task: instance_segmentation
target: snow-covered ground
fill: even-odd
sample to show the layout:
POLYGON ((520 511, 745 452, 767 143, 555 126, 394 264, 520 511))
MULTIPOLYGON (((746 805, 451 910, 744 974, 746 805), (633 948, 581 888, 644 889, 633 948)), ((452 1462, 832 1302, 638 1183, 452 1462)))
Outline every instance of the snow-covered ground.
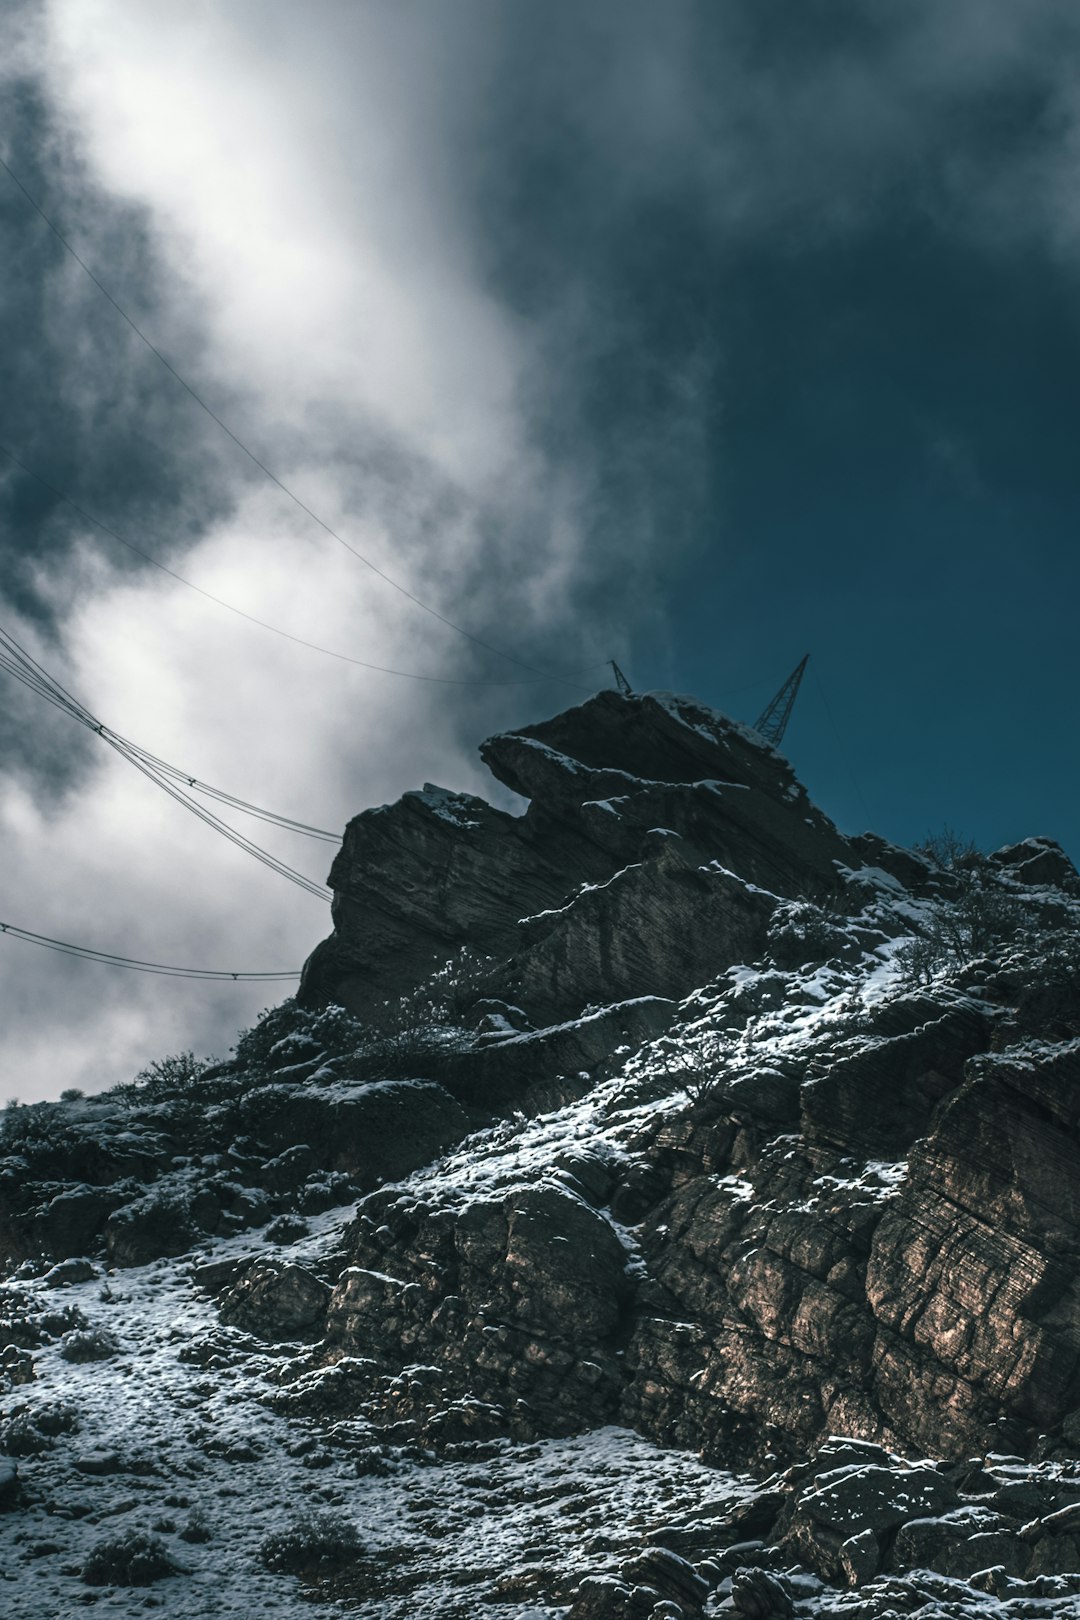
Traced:
MULTIPOLYGON (((546 1590, 573 1571, 602 1570, 637 1550, 649 1528, 687 1499, 738 1497, 746 1488, 683 1453, 662 1451, 628 1431, 616 1429, 522 1446, 496 1441, 475 1458, 397 1462, 384 1477, 359 1476, 345 1424, 329 1436, 313 1419, 279 1415, 266 1404, 274 1370, 290 1347, 267 1347, 219 1324, 214 1304, 195 1285, 187 1262, 163 1261, 58 1289, 38 1280, 17 1284, 43 1312, 72 1306, 119 1343, 111 1359, 73 1365, 54 1343, 35 1352, 37 1378, 6 1398, 4 1413, 73 1428, 48 1437, 40 1454, 18 1458, 26 1505, 0 1519, 6 1550, 0 1575, 0 1612, 24 1620, 60 1620, 91 1605, 99 1615, 130 1617, 156 1608, 189 1619, 311 1614, 311 1599, 296 1576, 268 1571, 259 1558, 263 1542, 311 1512, 331 1514, 357 1531, 363 1555, 339 1582, 349 1596, 323 1596, 333 1612, 406 1619, 482 1612, 497 1620, 550 1612, 527 1601, 530 1589, 546 1590), (158 1537, 180 1568, 147 1587, 90 1587, 78 1575, 93 1547, 106 1537, 140 1531, 158 1537), (206 1542, 181 1539, 193 1519, 210 1533, 206 1542)), ((286 1252, 311 1267, 338 1243, 352 1206, 320 1216, 315 1232, 286 1252)), ((208 1245, 204 1260, 259 1250, 251 1235, 208 1245)))

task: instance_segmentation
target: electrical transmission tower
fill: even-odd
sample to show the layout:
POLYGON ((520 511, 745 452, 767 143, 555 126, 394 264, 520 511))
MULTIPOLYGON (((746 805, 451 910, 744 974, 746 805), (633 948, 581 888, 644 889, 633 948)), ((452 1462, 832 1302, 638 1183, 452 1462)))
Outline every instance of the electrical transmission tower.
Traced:
POLYGON ((627 697, 633 695, 632 690, 628 681, 618 665, 613 659, 608 662, 613 671, 617 690, 622 696, 627 697))
POLYGON ((755 723, 754 728, 771 746, 778 747, 785 733, 806 667, 809 655, 805 655, 797 667, 790 675, 755 723))

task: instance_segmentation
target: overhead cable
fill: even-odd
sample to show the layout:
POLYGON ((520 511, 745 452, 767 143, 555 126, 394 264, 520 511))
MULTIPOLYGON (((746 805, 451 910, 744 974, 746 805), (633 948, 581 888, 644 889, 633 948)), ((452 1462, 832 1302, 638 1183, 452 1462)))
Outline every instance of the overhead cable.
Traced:
POLYGON ((334 844, 340 843, 340 835, 253 804, 192 776, 186 771, 165 761, 101 723, 53 677, 46 672, 9 634, 0 627, 0 665, 34 691, 59 707, 107 741, 185 786, 279 828, 334 844))
POLYGON ((476 635, 426 603, 353 546, 311 508, 237 435, 183 376, 133 319, 103 283, 5 160, 0 156, 0 165, 34 210, 128 326, 192 399, 267 478, 328 535, 347 550, 378 577, 427 614, 482 649, 548 680, 565 684, 574 684, 567 674, 544 671, 476 635))
POLYGON ((190 776, 186 772, 159 759, 129 740, 124 740, 127 750, 190 789, 274 826, 308 837, 337 845, 341 842, 341 835, 284 816, 248 802, 190 776))
POLYGON ((8 633, 0 629, 0 666, 35 691, 60 707, 107 740, 113 741, 148 764, 189 788, 270 824, 305 836, 336 844, 340 843, 340 835, 256 805, 200 780, 181 768, 171 764, 100 723, 26 652, 8 633))
POLYGON ((190 968, 147 962, 61 941, 16 926, 10 923, 0 922, 0 934, 30 944, 104 965, 163 976, 223 982, 257 981, 264 982, 277 982, 299 978, 300 974, 294 970, 268 971, 233 971, 190 968))
MULTIPOLYGON (((94 733, 171 797, 220 834, 268 867, 314 896, 325 901, 330 900, 330 891, 256 844, 197 801, 180 783, 180 779, 195 785, 194 780, 170 766, 168 772, 157 764, 154 758, 107 727, 53 677, 7 632, 0 628, 0 666, 30 689, 94 733)), ((261 819, 272 819, 272 813, 264 812, 261 819)), ((276 818, 276 824, 281 825, 285 818, 276 818)), ((310 829, 317 834, 322 830, 310 829)))
POLYGON ((184 577, 143 548, 121 535, 28 465, 7 445, 0 443, 0 451, 17 467, 85 521, 174 580, 218 606, 263 629, 306 649, 369 671, 427 683, 466 687, 496 687, 547 684, 549 677, 535 676, 504 679, 455 678, 407 671, 379 665, 327 647, 291 633, 240 608, 184 577))

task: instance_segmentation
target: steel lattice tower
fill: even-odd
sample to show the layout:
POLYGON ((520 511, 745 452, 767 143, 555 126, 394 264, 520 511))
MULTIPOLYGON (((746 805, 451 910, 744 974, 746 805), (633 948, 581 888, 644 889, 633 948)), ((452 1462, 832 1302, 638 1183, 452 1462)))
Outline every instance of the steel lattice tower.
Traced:
POLYGON ((626 677, 618 665, 613 659, 608 662, 613 671, 616 684, 616 690, 623 696, 628 697, 632 695, 632 690, 626 677))
POLYGON ((754 728, 772 746, 777 747, 783 738, 808 661, 808 653, 787 679, 755 723, 754 728))

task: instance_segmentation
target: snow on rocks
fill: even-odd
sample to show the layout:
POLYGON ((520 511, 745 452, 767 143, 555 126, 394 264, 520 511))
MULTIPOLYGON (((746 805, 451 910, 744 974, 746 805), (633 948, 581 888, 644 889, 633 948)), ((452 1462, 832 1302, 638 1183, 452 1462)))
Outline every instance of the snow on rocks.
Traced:
MULTIPOLYGON (((128 1617, 150 1606, 194 1620, 259 1613, 309 1615, 308 1590, 322 1592, 329 1611, 390 1619, 454 1614, 462 1591, 496 1620, 519 1614, 527 1595, 547 1604, 548 1595, 595 1562, 631 1554, 668 1503, 725 1482, 689 1456, 659 1451, 635 1435, 616 1429, 521 1448, 500 1440, 457 1462, 409 1461, 389 1449, 382 1470, 357 1474, 364 1453, 338 1436, 327 1446, 320 1421, 298 1403, 285 1416, 267 1399, 267 1376, 283 1355, 234 1333, 209 1360, 183 1354, 201 1339, 220 1335, 215 1310, 181 1266, 162 1262, 126 1271, 103 1300, 98 1282, 71 1285, 88 1320, 105 1322, 130 1350, 126 1359, 90 1366, 63 1364, 53 1344, 38 1348, 35 1383, 18 1393, 23 1415, 47 1421, 51 1403, 61 1390, 72 1417, 39 1451, 0 1469, 0 1507, 19 1501, 6 1525, 10 1550, 2 1573, 7 1611, 29 1620, 51 1620, 78 1611, 93 1593, 96 1613, 128 1617)), ((297 1250, 297 1260, 315 1267, 339 1239, 344 1210, 297 1250)), ((30 1304, 43 1290, 39 1281, 25 1286, 30 1304)))

